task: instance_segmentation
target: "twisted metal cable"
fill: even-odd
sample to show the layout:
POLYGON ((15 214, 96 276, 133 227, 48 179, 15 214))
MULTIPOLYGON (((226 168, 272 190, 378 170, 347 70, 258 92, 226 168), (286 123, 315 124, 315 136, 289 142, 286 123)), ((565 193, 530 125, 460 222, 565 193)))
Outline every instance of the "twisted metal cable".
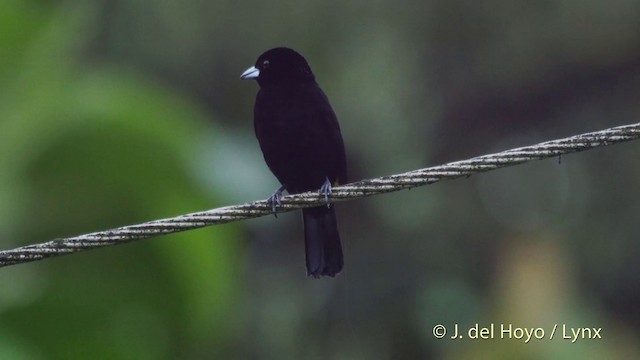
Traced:
MULTIPOLYGON (((330 197, 331 202, 352 200, 378 194, 416 187, 515 165, 534 160, 538 160, 639 139, 640 135, 640 123, 637 123, 569 137, 464 160, 394 175, 365 180, 333 188, 330 197)), ((258 217, 272 214, 270 205, 265 199, 238 205, 230 206, 169 218, 66 238, 57 239, 43 243, 30 245, 8 250, 0 251, 0 267, 34 261, 56 256, 108 246, 122 244, 136 240, 209 226, 258 217)), ((278 212, 285 212, 324 204, 324 197, 317 192, 307 192, 283 197, 278 212)))

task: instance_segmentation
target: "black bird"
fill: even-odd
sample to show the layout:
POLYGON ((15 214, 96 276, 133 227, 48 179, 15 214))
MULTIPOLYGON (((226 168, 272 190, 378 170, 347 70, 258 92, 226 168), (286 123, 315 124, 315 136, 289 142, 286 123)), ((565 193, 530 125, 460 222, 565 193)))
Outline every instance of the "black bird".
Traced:
MULTIPOLYGON (((254 112, 254 130, 267 165, 282 185, 271 197, 270 201, 275 213, 284 189, 291 194, 314 190, 318 190, 328 199, 332 185, 346 183, 346 156, 338 121, 327 97, 318 85, 305 57, 290 48, 279 47, 267 51, 260 56, 253 67, 249 68, 241 75, 240 79, 256 79, 260 87, 256 97, 254 112)), ((303 209, 303 215, 307 272, 311 277, 334 276, 343 268, 343 256, 334 207, 328 202, 326 206, 303 209)))

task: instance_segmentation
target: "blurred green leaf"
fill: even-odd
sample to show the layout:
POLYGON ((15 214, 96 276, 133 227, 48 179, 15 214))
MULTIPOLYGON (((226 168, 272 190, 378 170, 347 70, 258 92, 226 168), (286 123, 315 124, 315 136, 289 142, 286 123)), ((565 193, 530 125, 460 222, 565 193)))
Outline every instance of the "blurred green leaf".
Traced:
MULTIPOLYGON (((99 65, 88 67, 79 64, 83 40, 71 33, 90 35, 93 4, 51 16, 38 28, 29 28, 34 34, 18 42, 23 50, 11 52, 12 59, 4 58, 0 72, 19 64, 12 73, 12 81, 2 84, 3 107, 0 111, 0 170, 0 188, 12 191, 1 191, 4 234, 3 246, 30 243, 204 209, 220 202, 223 196, 205 198, 211 191, 200 189, 190 166, 202 134, 213 132, 204 113, 182 95, 150 80, 138 72, 115 66, 99 65)), ((3 273, 3 281, 20 278, 26 283, 14 289, 30 289, 28 283, 38 284, 44 290, 39 293, 24 291, 22 296, 3 297, 0 324, 12 328, 13 337, 32 342, 33 349, 50 359, 89 358, 167 359, 199 352, 192 347, 202 341, 223 344, 237 290, 233 278, 237 271, 238 226, 226 226, 180 234, 115 249, 106 249, 26 266, 13 272, 3 273)), ((16 358, 20 358, 20 347, 15 347, 16 358)))

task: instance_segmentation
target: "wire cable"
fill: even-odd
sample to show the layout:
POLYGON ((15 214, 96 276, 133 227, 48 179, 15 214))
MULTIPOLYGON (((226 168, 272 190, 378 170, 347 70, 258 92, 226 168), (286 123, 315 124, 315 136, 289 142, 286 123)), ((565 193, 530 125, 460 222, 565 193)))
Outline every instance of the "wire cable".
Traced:
MULTIPOLYGON (((539 160, 640 139, 640 123, 636 123, 568 137, 463 160, 393 175, 364 180, 333 188, 329 198, 330 202, 353 200, 374 195, 422 186, 445 180, 455 179, 535 160, 539 160)), ((65 238, 55 239, 51 241, 0 251, 0 267, 29 262, 102 247, 122 244, 137 240, 241 220, 259 217, 272 214, 271 206, 265 199, 242 204, 230 206, 132 225, 65 238)), ((277 212, 286 212, 306 207, 311 207, 325 204, 323 195, 313 192, 283 196, 277 212)))

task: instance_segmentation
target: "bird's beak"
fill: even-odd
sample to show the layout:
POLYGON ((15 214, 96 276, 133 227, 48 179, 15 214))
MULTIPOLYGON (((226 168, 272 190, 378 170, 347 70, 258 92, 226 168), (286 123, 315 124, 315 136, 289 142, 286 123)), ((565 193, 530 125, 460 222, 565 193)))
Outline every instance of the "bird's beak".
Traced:
POLYGON ((254 66, 253 66, 249 68, 241 74, 240 79, 251 79, 258 78, 260 74, 260 70, 254 66))

